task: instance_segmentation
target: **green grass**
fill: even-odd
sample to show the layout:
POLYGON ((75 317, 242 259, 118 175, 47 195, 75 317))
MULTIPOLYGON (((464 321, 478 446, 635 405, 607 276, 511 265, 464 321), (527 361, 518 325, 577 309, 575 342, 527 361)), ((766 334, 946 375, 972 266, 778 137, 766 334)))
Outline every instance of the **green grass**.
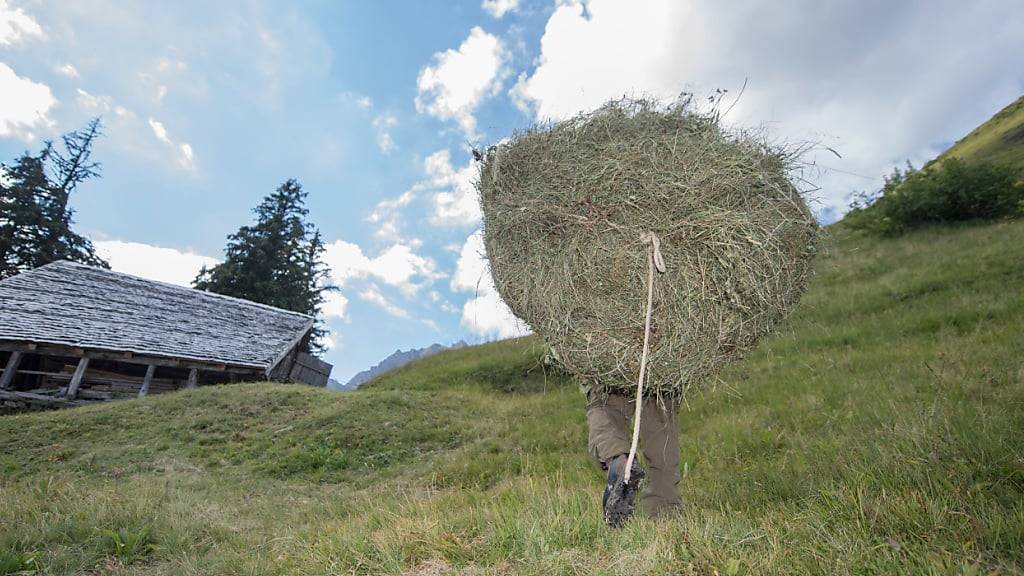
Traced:
POLYGON ((987 161, 1011 166, 1019 170, 1024 169, 1024 96, 1009 105, 956 143, 936 159, 936 161, 952 156, 958 157, 968 162, 987 161))
POLYGON ((259 384, 212 387, 81 409, 0 417, 0 574, 402 574, 1024 574, 1024 222, 921 230, 895 240, 857 235, 840 228, 808 294, 790 323, 705 391, 690 396, 680 419, 686 515, 671 521, 636 520, 621 532, 604 529, 598 512, 603 478, 585 457, 584 400, 572 382, 544 365, 542 346, 529 338, 444 353, 409 365, 355 392, 340 394, 298 386, 259 384))

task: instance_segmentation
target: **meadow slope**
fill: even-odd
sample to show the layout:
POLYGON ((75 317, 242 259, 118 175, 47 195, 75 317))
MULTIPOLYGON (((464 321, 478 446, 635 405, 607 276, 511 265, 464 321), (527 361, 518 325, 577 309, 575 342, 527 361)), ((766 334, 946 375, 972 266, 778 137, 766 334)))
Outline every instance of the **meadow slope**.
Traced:
POLYGON ((956 143, 929 164, 937 162, 949 157, 957 157, 967 162, 987 161, 1006 165, 1018 170, 1024 170, 1024 95, 1007 106, 956 143))
POLYGON ((413 363, 349 394, 263 383, 206 388, 75 410, 0 417, 0 574, 417 574, 1024 574, 1024 222, 922 230, 894 240, 859 236, 838 227, 807 296, 789 323, 705 392, 691 394, 681 416, 685 515, 670 521, 637 520, 621 531, 606 530, 598 513, 603 477, 586 459, 583 399, 572 382, 543 364, 543 349, 532 337, 444 353, 413 363))

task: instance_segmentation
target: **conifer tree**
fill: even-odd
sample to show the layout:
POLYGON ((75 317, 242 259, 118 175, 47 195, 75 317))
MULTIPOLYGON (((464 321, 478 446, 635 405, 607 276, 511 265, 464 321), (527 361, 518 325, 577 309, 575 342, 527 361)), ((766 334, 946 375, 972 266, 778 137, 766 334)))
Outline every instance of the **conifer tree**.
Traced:
POLYGON ((25 153, 11 164, 0 166, 0 279, 59 260, 71 260, 108 269, 108 264, 96 254, 90 240, 72 231, 73 211, 68 206, 71 193, 82 183, 99 175, 99 164, 91 160, 92 147, 101 130, 100 120, 96 117, 83 130, 70 132, 62 137, 63 151, 48 141, 37 155, 25 153))
POLYGON ((289 179, 263 200, 254 210, 257 219, 254 224, 241 227, 236 233, 229 235, 223 262, 211 268, 204 267, 193 282, 195 288, 249 300, 310 315, 318 319, 311 338, 304 345, 306 351, 322 351, 321 341, 325 331, 319 321, 319 316, 326 292, 335 289, 327 285, 328 271, 322 260, 324 245, 318 229, 307 221, 308 211, 304 205, 307 194, 296 180, 289 179))

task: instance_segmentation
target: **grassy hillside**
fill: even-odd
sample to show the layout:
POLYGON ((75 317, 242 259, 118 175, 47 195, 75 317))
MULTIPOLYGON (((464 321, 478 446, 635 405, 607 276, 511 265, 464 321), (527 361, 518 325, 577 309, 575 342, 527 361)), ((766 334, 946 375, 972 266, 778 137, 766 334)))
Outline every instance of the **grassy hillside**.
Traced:
POLYGON ((340 394, 302 387, 259 384, 205 388, 101 406, 0 418, 0 573, 56 574, 701 574, 1023 574, 1024 557, 1024 222, 919 231, 895 240, 855 236, 840 229, 809 293, 789 325, 705 392, 691 396, 681 418, 686 514, 676 521, 635 521, 621 532, 604 529, 599 511, 602 476, 586 459, 582 397, 571 382, 543 366, 541 347, 531 338, 438 354, 397 371, 355 392, 340 394))
POLYGON ((941 160, 947 157, 955 156, 968 162, 987 161, 1010 165, 1024 170, 1024 96, 1006 107, 955 144, 935 160, 941 160))

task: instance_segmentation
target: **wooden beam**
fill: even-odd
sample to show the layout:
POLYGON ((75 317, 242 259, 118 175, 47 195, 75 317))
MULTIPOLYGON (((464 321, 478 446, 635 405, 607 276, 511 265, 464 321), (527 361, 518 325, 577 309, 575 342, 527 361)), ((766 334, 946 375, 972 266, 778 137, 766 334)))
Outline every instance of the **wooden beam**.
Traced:
POLYGON ((77 396, 78 390, 82 382, 90 360, 89 358, 83 356, 79 361, 68 387, 66 398, 74 400, 77 396))
POLYGON ((66 379, 71 377, 71 374, 62 372, 56 372, 33 370, 18 370, 18 374, 28 375, 32 375, 47 376, 53 378, 64 378, 66 379))
POLYGON ((0 389, 10 389, 12 385, 14 376, 15 376, 23 354, 21 351, 12 351, 3 373, 0 377, 0 389))
POLYGON ((189 372, 188 380, 187 381, 186 388, 194 388, 197 386, 198 372, 198 368, 192 368, 189 372))
POLYGON ((264 369, 256 366, 235 365, 212 361, 205 361, 133 354, 131 358, 126 358, 122 352, 98 350, 85 350, 78 348, 54 344, 42 344, 8 341, 0 341, 0 351, 16 351, 36 353, 42 355, 70 357, 76 357, 86 356, 94 360, 111 360, 129 363, 145 365, 153 364, 160 367, 191 368, 223 372, 235 372, 253 376, 264 373, 264 369))
POLYGON ((141 387, 138 394, 138 397, 142 397, 146 396, 148 392, 155 372, 156 366, 151 364, 148 367, 141 387))
POLYGON ((66 407, 83 405, 89 402, 79 400, 73 400, 48 396, 29 392, 9 391, 0 390, 0 400, 7 400, 52 407, 66 407))

